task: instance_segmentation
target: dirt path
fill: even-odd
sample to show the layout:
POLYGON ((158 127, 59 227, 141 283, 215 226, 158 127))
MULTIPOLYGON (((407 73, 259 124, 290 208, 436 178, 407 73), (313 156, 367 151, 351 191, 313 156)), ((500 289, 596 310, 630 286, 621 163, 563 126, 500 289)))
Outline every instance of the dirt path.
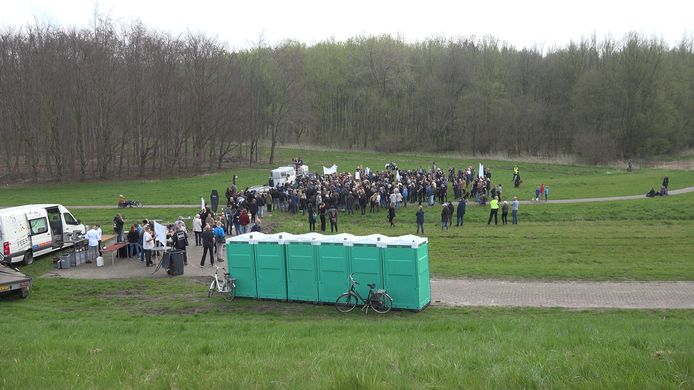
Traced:
MULTIPOLYGON (((585 203, 602 202, 611 201, 630 200, 645 199, 645 193, 640 195, 605 197, 589 198, 567 199, 550 200, 537 202, 525 201, 521 201, 521 204, 534 204, 538 203, 559 204, 585 203)), ((141 207, 145 208, 198 208, 200 204, 171 204, 167 205, 145 205, 141 207)), ((82 209, 117 209, 117 206, 93 205, 78 205, 76 206, 65 206, 69 208, 82 209)), ((694 192, 694 186, 680 189, 668 191, 670 195, 676 195, 694 192)))

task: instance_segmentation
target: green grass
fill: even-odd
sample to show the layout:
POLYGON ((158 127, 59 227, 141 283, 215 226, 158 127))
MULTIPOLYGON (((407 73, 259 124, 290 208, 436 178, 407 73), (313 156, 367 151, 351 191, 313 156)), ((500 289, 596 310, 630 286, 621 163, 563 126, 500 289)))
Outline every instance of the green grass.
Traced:
POLYGON ((551 188, 550 197, 554 199, 568 199, 590 197, 645 194, 651 187, 659 188, 663 176, 669 176, 672 189, 694 186, 694 171, 645 169, 630 173, 608 167, 549 164, 545 163, 519 163, 524 184, 518 189, 512 187, 511 174, 514 162, 510 161, 484 160, 468 157, 444 157, 433 155, 411 154, 380 154, 369 152, 331 151, 305 151, 281 148, 278 152, 277 164, 271 165, 264 163, 252 168, 245 167, 192 177, 174 177, 159 179, 143 180, 134 178, 98 182, 42 184, 39 188, 35 185, 23 185, 5 186, 0 193, 0 205, 9 206, 31 203, 46 203, 59 202, 65 205, 116 205, 119 193, 131 199, 136 199, 146 204, 199 204, 201 197, 208 199, 212 189, 217 189, 222 197, 234 174, 239 176, 239 186, 243 188, 259 184, 266 184, 270 169, 276 166, 290 164, 292 156, 301 155, 312 171, 321 171, 322 167, 337 163, 340 171, 353 171, 357 165, 369 166, 373 169, 382 169, 387 162, 396 161, 402 169, 411 169, 421 167, 430 168, 433 159, 441 167, 463 168, 472 165, 477 169, 477 163, 481 162, 492 169, 494 185, 500 183, 505 187, 505 195, 510 198, 515 195, 522 199, 530 199, 536 186, 545 183, 551 188))
MULTIPOLYGON (((20 270, 34 276, 34 287, 29 299, 0 300, 0 326, 7 331, 0 346, 0 388, 276 388, 285 389, 366 388, 694 388, 694 310, 602 310, 576 311, 549 309, 428 308, 420 313, 394 312, 384 316, 336 313, 333 307, 238 299, 231 304, 220 298, 206 299, 206 285, 193 279, 74 280, 42 277, 52 266, 47 256, 20 270)), ((565 205, 521 205, 520 226, 486 226, 488 208, 469 205, 465 227, 440 231, 440 206, 426 210, 426 228, 430 243, 430 262, 433 276, 458 277, 613 280, 694 280, 691 253, 694 230, 694 193, 660 199, 565 205)), ((0 193, 0 205, 10 205, 37 202, 59 202, 66 205, 113 204, 119 192, 149 204, 195 204, 213 188, 223 189, 232 174, 239 174, 241 186, 265 182, 269 165, 259 169, 240 169, 192 178, 5 187, 0 193)), ((526 183, 520 198, 530 198, 531 185, 543 181, 551 186, 553 198, 639 194, 659 184, 662 176, 669 175, 674 189, 694 184, 694 172, 645 170, 629 174, 604 168, 525 163, 520 166, 526 183)), ((404 167, 428 166, 434 158, 440 166, 477 164, 477 159, 436 158, 420 154, 381 156, 371 153, 304 151, 280 149, 281 162, 301 153, 311 169, 337 162, 344 170, 362 164, 379 167, 391 159, 404 167)), ((340 231, 356 234, 382 233, 392 235, 414 233, 414 206, 398 211, 395 228, 388 228, 385 212, 356 216, 339 215, 340 231)), ((195 209, 114 209, 72 209, 85 223, 100 223, 108 234, 114 213, 121 211, 130 223, 145 218, 169 221, 194 214, 195 209)), ((307 232, 306 218, 277 212, 264 220, 276 231, 307 232)), ((495 177, 510 181, 511 162, 482 161, 493 168, 495 177)), ((514 194, 508 185, 505 196, 514 194)))
MULTIPOLYGON (((430 241, 430 262, 432 275, 439 277, 462 277, 607 280, 694 280, 694 268, 691 264, 692 237, 694 236, 694 193, 671 197, 628 201, 581 204, 538 204, 521 206, 519 225, 487 226, 488 208, 472 204, 468 206, 464 228, 453 227, 443 232, 440 226, 440 206, 425 208, 426 234, 430 241)), ((416 207, 402 208, 397 214, 395 228, 388 227, 385 211, 350 216, 342 213, 339 218, 340 231, 360 235, 381 233, 392 236, 415 233, 414 215, 416 207)), ((195 209, 127 209, 123 211, 127 223, 134 223, 145 218, 172 221, 179 216, 187 217, 194 213, 195 209)), ((297 234, 309 232, 306 217, 275 212, 263 222, 275 232, 284 231, 297 234)), ((87 224, 100 223, 108 234, 111 230, 111 220, 118 210, 88 209, 76 209, 75 215, 87 224)))
POLYGON ((337 313, 333 307, 245 300, 206 299, 204 285, 185 279, 102 281, 39 279, 29 299, 3 302, 0 324, 7 331, 1 347, 2 387, 13 388, 365 388, 691 388, 694 384, 694 311, 574 311, 539 309, 454 309, 430 308, 420 313, 394 312, 384 316, 337 313))

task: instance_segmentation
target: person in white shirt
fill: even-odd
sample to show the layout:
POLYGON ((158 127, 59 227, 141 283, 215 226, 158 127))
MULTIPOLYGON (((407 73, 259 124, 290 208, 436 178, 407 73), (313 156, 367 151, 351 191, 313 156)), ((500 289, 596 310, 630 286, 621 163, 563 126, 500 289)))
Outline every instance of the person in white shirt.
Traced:
POLYGON ((99 224, 96 225, 96 229, 98 234, 98 248, 99 256, 102 256, 102 230, 99 224))
POLYGON ((199 214, 196 214, 192 222, 192 228, 195 235, 195 246, 200 246, 202 242, 202 222, 201 218, 199 214))
POLYGON ((96 226, 92 226, 90 230, 86 234, 85 236, 88 241, 88 256, 87 263, 91 263, 93 258, 94 260, 97 256, 100 236, 96 226))
POLYGON ((151 259, 152 255, 152 250, 155 246, 154 239, 149 228, 148 224, 145 228, 143 235, 143 248, 146 262, 146 266, 149 267, 153 264, 151 259))

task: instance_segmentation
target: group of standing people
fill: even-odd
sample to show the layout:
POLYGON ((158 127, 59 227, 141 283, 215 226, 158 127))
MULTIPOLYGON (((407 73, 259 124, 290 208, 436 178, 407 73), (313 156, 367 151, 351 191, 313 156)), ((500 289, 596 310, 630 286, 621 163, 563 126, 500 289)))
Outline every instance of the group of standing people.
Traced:
POLYGON ((490 202, 490 212, 488 220, 488 225, 491 224, 492 217, 496 226, 498 223, 498 216, 499 208, 501 208, 501 216, 502 224, 505 225, 508 223, 507 217, 508 217, 509 208, 511 209, 512 217, 512 224, 518 224, 518 212, 520 203, 517 197, 514 196, 512 201, 509 206, 508 201, 504 201, 500 207, 497 197, 493 198, 490 202))

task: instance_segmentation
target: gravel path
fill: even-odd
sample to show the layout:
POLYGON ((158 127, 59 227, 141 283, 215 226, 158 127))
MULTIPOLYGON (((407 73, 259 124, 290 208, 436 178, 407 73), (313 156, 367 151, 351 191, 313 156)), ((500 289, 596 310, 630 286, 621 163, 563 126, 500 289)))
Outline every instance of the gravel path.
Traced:
MULTIPOLYGON (((694 282, 600 282, 578 281, 517 281, 474 279, 431 279, 432 304, 436 306, 488 306, 523 307, 598 308, 651 309, 694 309, 694 282)), ((104 267, 97 267, 93 264, 86 264, 73 268, 48 272, 42 277, 57 277, 81 279, 169 278, 163 268, 154 273, 154 268, 146 268, 138 259, 116 259, 112 266, 110 256, 106 259, 104 267)), ((215 271, 209 264, 202 268, 198 267, 202 251, 200 247, 191 247, 188 251, 189 265, 185 267, 184 277, 198 278, 204 280, 215 271)), ((225 262, 215 263, 226 268, 225 262)))
POLYGON ((444 306, 496 306, 521 307, 600 308, 651 309, 694 309, 694 282, 598 282, 576 281, 518 281, 463 279, 431 279, 432 304, 444 306))

